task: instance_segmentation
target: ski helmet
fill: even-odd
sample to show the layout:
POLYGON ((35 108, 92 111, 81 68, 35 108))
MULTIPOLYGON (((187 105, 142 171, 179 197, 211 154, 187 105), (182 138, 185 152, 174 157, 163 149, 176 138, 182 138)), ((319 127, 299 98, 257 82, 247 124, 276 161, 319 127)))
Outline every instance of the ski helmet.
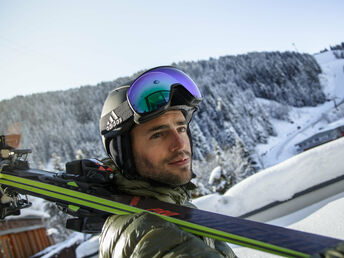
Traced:
MULTIPOLYGON (((111 91, 104 102, 100 120, 100 131, 104 147, 108 155, 113 161, 122 174, 129 179, 141 178, 136 170, 131 147, 131 141, 130 132, 134 125, 143 123, 155 118, 164 113, 170 110, 180 110, 186 118, 188 124, 191 120, 192 116, 202 98, 199 90, 197 86, 190 77, 180 70, 171 66, 161 66, 149 70, 143 73, 134 80, 111 91)), ((187 131, 190 141, 191 149, 192 147, 192 141, 189 126, 187 131)))

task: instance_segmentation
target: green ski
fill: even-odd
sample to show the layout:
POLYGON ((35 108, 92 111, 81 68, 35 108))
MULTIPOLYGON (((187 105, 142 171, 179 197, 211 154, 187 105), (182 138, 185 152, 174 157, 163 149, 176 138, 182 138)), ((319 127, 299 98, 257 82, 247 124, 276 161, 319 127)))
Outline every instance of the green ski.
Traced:
POLYGON ((287 257, 308 257, 333 247, 344 241, 342 240, 298 231, 228 216, 163 202, 157 200, 134 196, 115 195, 107 191, 102 185, 89 183, 81 179, 77 175, 65 173, 57 173, 34 169, 29 169, 26 159, 19 158, 30 153, 26 150, 12 150, 8 153, 1 147, 0 160, 0 218, 13 214, 19 214, 19 210, 30 205, 28 201, 21 198, 21 194, 36 196, 57 203, 64 208, 66 212, 77 217, 67 222, 67 227, 83 232, 99 232, 106 218, 113 214, 126 214, 146 212, 152 213, 170 222, 174 223, 186 231, 201 236, 205 236, 235 244, 287 257))

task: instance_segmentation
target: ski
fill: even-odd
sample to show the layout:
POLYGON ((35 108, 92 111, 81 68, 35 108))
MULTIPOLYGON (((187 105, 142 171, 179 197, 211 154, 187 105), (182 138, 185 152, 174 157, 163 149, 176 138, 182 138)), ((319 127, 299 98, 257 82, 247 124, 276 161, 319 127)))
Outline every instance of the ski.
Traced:
POLYGON ((325 250, 336 246, 344 242, 343 240, 318 235, 289 229, 248 220, 214 213, 178 205, 163 202, 153 199, 136 196, 127 196, 120 194, 115 194, 113 170, 107 172, 105 167, 101 165, 90 175, 81 174, 78 168, 78 162, 71 162, 66 165, 67 172, 58 173, 35 169, 30 169, 27 157, 31 150, 18 150, 20 135, 0 135, 0 220, 9 215, 19 215, 21 209, 31 206, 28 199, 23 199, 21 195, 33 195, 54 202, 67 213, 76 217, 67 221, 66 227, 72 229, 87 233, 95 233, 100 231, 106 218, 113 214, 121 215, 146 212, 154 214, 177 225, 182 229, 195 235, 204 236, 255 249, 287 257, 309 257, 321 253, 325 250))
MULTIPOLYGON (((81 218, 95 222, 92 228, 87 228, 84 220, 70 221, 70 227, 77 228, 85 232, 99 231, 106 217, 113 214, 128 214, 146 212, 153 213, 170 222, 174 223, 186 231, 200 236, 204 236, 255 249, 287 257, 308 257, 335 246, 342 242, 342 240, 266 224, 191 208, 167 203, 152 199, 136 196, 108 195, 93 187, 88 187, 86 183, 71 179, 66 179, 53 172, 28 168, 20 169, 8 167, 3 167, 0 171, 0 187, 7 190, 2 193, 11 196, 11 191, 39 197, 63 205, 67 212, 81 218)), ((18 202, 11 205, 19 205, 18 202)))

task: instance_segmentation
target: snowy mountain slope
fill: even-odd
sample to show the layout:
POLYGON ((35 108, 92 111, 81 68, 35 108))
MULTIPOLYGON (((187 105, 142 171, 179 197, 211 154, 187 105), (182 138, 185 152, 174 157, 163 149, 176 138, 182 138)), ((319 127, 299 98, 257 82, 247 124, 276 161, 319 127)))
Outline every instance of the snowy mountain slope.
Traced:
MULTIPOLYGON (((314 107, 305 107, 299 108, 289 106, 289 121, 273 120, 273 126, 276 132, 276 136, 270 137, 267 144, 261 144, 257 145, 256 150, 263 167, 267 168, 297 154, 295 144, 323 130, 332 128, 336 125, 344 124, 344 59, 338 59, 334 56, 332 51, 326 52, 314 55, 322 70, 320 76, 320 80, 325 94, 328 101, 323 104, 318 105, 314 107)), ((263 104, 270 101, 261 98, 259 101, 263 104)))

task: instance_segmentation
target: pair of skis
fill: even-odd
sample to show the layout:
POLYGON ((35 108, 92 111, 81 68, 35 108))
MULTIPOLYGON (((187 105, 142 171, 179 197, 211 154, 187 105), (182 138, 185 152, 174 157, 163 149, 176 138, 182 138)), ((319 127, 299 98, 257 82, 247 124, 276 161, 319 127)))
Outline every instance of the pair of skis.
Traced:
POLYGON ((30 150, 20 150, 14 149, 19 146, 20 135, 2 136, 0 138, 0 220, 9 215, 20 215, 20 209, 30 206, 29 200, 22 198, 21 194, 36 196, 54 202, 63 207, 66 212, 77 217, 68 221, 66 227, 86 233, 100 232, 105 219, 112 214, 120 215, 145 212, 149 212, 177 225, 182 229, 193 234, 204 236, 255 249, 287 257, 309 257, 319 254, 344 242, 343 240, 303 232, 284 228, 239 218, 227 216, 205 211, 163 202, 157 200, 135 196, 114 195, 109 190, 113 184, 111 174, 106 174, 102 172, 91 179, 81 175, 77 172, 73 173, 74 166, 70 166, 72 172, 59 174, 42 170, 30 169, 27 159, 30 150))
MULTIPOLYGON (((69 221, 69 227, 85 232, 95 232, 100 230, 105 218, 113 214, 127 214, 145 212, 153 213, 168 221, 176 224, 185 231, 201 236, 205 236, 235 244, 287 257, 309 257, 341 243, 343 240, 336 239, 256 222, 177 205, 137 196, 110 195, 106 196, 97 194, 97 187, 89 187, 83 182, 71 179, 65 179, 55 173, 36 169, 19 169, 4 166, 0 174, 0 185, 2 189, 2 197, 13 197, 15 193, 27 194, 35 196, 64 205, 68 213, 76 215, 79 219, 69 221)), ((21 205, 27 205, 27 203, 18 201, 10 204, 14 210, 21 205)))

